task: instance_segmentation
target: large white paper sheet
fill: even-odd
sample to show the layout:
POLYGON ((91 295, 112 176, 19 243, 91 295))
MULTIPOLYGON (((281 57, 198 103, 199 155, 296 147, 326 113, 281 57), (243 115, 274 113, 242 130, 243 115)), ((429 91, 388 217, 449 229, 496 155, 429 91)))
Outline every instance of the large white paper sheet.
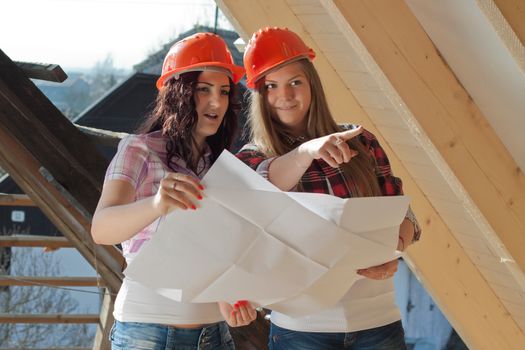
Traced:
POLYGON ((205 197, 197 211, 175 211, 165 217, 152 239, 143 247, 124 272, 126 276, 155 290, 166 297, 185 302, 207 302, 245 300, 294 316, 309 314, 334 305, 349 289, 358 277, 355 270, 383 263, 395 259, 399 228, 407 210, 409 199, 404 196, 343 199, 333 196, 319 194, 282 192, 225 150, 203 179, 205 197))

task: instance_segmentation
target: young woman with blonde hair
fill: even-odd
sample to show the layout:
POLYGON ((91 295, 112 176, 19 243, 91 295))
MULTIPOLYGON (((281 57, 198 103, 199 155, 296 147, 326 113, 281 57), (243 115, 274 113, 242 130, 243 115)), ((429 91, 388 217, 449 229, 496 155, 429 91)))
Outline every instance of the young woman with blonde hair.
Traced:
MULTIPOLYGON (((247 164, 282 190, 323 193, 345 198, 353 197, 402 195, 402 184, 400 179, 393 176, 387 156, 372 133, 359 126, 349 124, 340 126, 334 120, 330 112, 318 73, 312 63, 316 55, 301 39, 298 35, 285 28, 265 28, 254 33, 247 46, 244 57, 248 85, 251 89, 251 108, 249 120, 251 129, 251 143, 242 148, 237 156, 247 164)), ((276 312, 271 315, 270 349, 304 350, 315 349, 393 350, 406 348, 398 309, 395 304, 392 278, 397 268, 397 259, 378 266, 370 267, 358 271, 364 278, 356 282, 349 291, 334 307, 308 316, 296 318, 276 312)), ((398 249, 403 250, 406 246, 419 238, 420 230, 410 209, 400 228, 398 249)))

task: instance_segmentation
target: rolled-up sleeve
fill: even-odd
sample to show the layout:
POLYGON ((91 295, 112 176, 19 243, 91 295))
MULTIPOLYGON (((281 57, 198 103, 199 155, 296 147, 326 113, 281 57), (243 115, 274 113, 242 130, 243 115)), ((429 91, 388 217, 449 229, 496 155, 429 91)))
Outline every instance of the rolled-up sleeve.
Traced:
POLYGON ((112 180, 123 180, 129 182, 136 189, 147 171, 147 166, 148 150, 146 145, 138 135, 128 135, 119 142, 118 149, 106 172, 105 178, 105 182, 112 180))
MULTIPOLYGON (((364 146, 368 148, 370 155, 374 158, 376 167, 376 175, 381 191, 384 196, 388 196, 403 195, 402 179, 398 178, 393 175, 388 157, 376 138, 373 134, 365 130, 361 136, 361 140, 364 146)), ((414 232, 413 241, 419 240, 421 233, 421 229, 416 217, 409 205, 405 218, 409 220, 414 225, 414 232)))

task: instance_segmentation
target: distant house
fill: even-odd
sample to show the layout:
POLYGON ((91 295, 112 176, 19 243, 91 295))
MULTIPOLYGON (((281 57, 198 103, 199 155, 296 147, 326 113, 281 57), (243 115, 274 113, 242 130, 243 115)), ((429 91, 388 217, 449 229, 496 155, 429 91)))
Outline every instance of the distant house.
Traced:
POLYGON ((149 112, 155 100, 157 92, 155 85, 158 75, 135 72, 119 84, 115 86, 102 97, 86 109, 77 117, 72 121, 77 124, 90 127, 120 132, 133 133, 139 124, 143 116, 149 112))
MULTIPOLYGON (((161 73, 163 61, 171 46, 180 39, 198 32, 212 32, 213 28, 202 26, 198 26, 182 34, 165 45, 158 51, 152 54, 143 61, 134 66, 134 73, 113 88, 74 119, 74 122, 80 125, 114 131, 130 133, 135 131, 146 114, 151 111, 157 94, 155 83, 161 73)), ((218 29, 217 34, 224 38, 236 64, 242 65, 242 54, 233 43, 240 37, 233 31, 218 29)), ((234 146, 234 150, 238 149, 245 141, 242 136, 242 129, 246 121, 246 114, 244 108, 239 119, 239 134, 234 146)), ((246 89, 241 81, 240 88, 240 98, 244 97, 246 89)), ((114 153, 107 149, 103 152, 110 158, 114 153)), ((243 102, 243 107, 247 104, 243 102)))
MULTIPOLYGON (((38 207, 10 206, 0 206, 0 235, 7 235, 15 233, 49 236, 61 236, 61 234, 38 207)), ((8 174, 0 177, 0 193, 17 194, 22 194, 24 193, 8 174)))
POLYGON ((60 83, 37 80, 34 81, 35 84, 62 113, 67 116, 71 116, 81 108, 83 109, 90 96, 90 86, 84 77, 84 75, 79 73, 71 73, 68 78, 64 82, 60 83))

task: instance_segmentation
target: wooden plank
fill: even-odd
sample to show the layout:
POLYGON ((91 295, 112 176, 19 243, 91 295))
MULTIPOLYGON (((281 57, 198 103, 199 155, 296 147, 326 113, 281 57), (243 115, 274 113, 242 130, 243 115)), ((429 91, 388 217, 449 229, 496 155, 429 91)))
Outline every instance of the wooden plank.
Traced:
POLYGON ((517 290, 509 288, 502 286, 496 285, 495 284, 494 289, 497 295, 504 301, 509 301, 515 303, 521 304, 525 304, 525 292, 519 291, 515 291, 517 290))
POLYGON ((430 40, 404 2, 400 1, 338 1, 336 4, 369 51, 440 153, 469 194, 471 199, 479 209, 522 270, 525 271, 525 250, 521 249, 525 244, 525 189, 525 177, 477 107, 441 58, 430 40), (355 8, 363 8, 359 12, 355 12, 355 8))
MULTIPOLYGON (((396 144, 414 147, 420 147, 416 140, 412 137, 411 132, 406 128, 397 128, 387 127, 382 129, 382 133, 384 137, 396 144)), ((380 92, 372 92, 380 97, 385 95, 380 92)), ((356 90, 351 90, 355 95, 356 90)), ((369 107, 368 105, 363 107, 369 107)), ((372 107, 374 106, 369 106, 372 107)), ((381 108, 383 107, 378 107, 381 108)))
POLYGON ((3 130, 21 143, 40 163, 53 177, 57 182, 73 196, 85 210, 92 213, 96 207, 102 186, 102 182, 108 162, 96 149, 87 136, 80 132, 76 128, 39 90, 1 50, 0 52, 0 123, 3 130))
MULTIPOLYGON (((58 348, 54 347, 56 348, 32 348, 29 350, 91 350, 90 348, 74 347, 62 348, 58 348)), ((20 350, 20 348, 0 348, 0 350, 20 350)))
POLYGON ((104 287, 105 283, 102 279, 95 277, 59 277, 55 276, 51 277, 33 276, 22 276, 0 275, 0 286, 32 286, 36 285, 49 286, 64 286, 87 287, 104 287))
POLYGON ((111 350, 111 343, 109 339, 110 332, 114 321, 113 313, 114 305, 114 297, 106 290, 101 306, 100 313, 100 321, 97 325, 97 329, 94 340, 92 350, 111 350))
MULTIPOLYGON (((352 90, 356 90, 361 89, 371 91, 379 91, 380 89, 375 80, 373 80, 370 74, 362 72, 347 70, 349 71, 337 71, 347 86, 352 90)), ((379 108, 367 107, 371 109, 376 109, 381 111, 390 110, 385 108, 379 108)), ((399 124, 397 127, 401 127, 399 124)), ((402 127, 406 127, 404 124, 402 127)))
POLYGON ((519 319, 525 319, 525 306, 524 306, 521 304, 516 304, 511 302, 505 301, 504 302, 510 312, 514 316, 519 319))
POLYGON ((459 234, 455 234, 456 238, 464 248, 466 251, 469 250, 487 255, 493 255, 492 251, 484 240, 482 240, 475 236, 469 235, 459 234))
MULTIPOLYGON (((525 348, 523 335, 512 318, 441 218, 391 148, 342 82, 331 70, 322 68, 325 62, 330 66, 331 59, 328 52, 325 56, 310 39, 308 29, 299 23, 294 13, 281 2, 261 0, 232 0, 228 1, 217 1, 223 12, 227 14, 238 32, 246 34, 245 39, 255 30, 265 25, 287 26, 301 35, 316 51, 318 55, 315 63, 321 73, 325 90, 330 99, 330 105, 339 121, 353 121, 357 118, 361 118, 365 126, 377 135, 389 157, 396 175, 403 179, 405 192, 411 196, 413 207, 423 228, 423 236, 421 242, 408 248, 406 257, 413 270, 419 277, 455 327, 459 328, 464 339, 468 339, 472 349, 520 349, 525 348)), ((421 165, 433 165, 428 156, 422 149, 401 145, 395 145, 396 149, 407 149, 402 153, 405 159, 421 165)), ((338 59, 343 63, 345 58, 342 54, 338 59)), ((364 18, 359 14, 356 19, 364 18)), ((367 13, 364 19, 372 15, 367 13)), ((322 1, 330 4, 333 1, 322 1)))
MULTIPOLYGON (((522 46, 525 46, 525 0, 492 0, 496 5, 501 13, 512 29, 517 37, 520 41, 522 46)), ((484 2, 490 3, 490 1, 486 1, 484 2)))
POLYGON ((323 11, 322 7, 318 2, 314 0, 315 1, 310 1, 310 3, 306 3, 306 1, 302 1, 298 2, 296 4, 292 4, 289 0, 288 3, 293 11, 295 13, 299 15, 313 15, 323 11))
POLYGON ((15 236, 0 236, 0 247, 46 247, 55 249, 58 248, 72 247, 72 244, 64 237, 43 236, 33 235, 17 235, 15 236))
POLYGON ((83 126, 82 125, 74 124, 78 129, 89 137, 94 143, 98 145, 102 145, 116 148, 121 139, 129 134, 120 132, 114 132, 112 131, 83 126))
POLYGON ((67 197, 52 185, 41 175, 39 162, 15 139, 0 126, 0 164, 26 193, 37 203, 40 208, 55 225, 61 231, 96 270, 115 293, 119 290, 122 279, 122 269, 124 261, 117 249, 111 246, 103 246, 95 245, 90 234, 90 219, 76 208, 67 197))
POLYGON ((25 206, 32 207, 36 206, 32 200, 27 195, 21 194, 8 194, 0 193, 0 206, 25 206))
POLYGON ((52 324, 56 323, 67 324, 90 324, 99 322, 99 314, 68 314, 70 315, 61 314, 0 314, 0 323, 21 324, 52 324))
POLYGON ((107 162, 85 135, 78 131, 23 74, 9 58, 0 51, 0 164, 10 175, 25 193, 29 196, 97 271, 114 294, 119 290, 122 279, 122 269, 125 262, 119 251, 113 246, 99 246, 93 242, 90 232, 91 217, 101 192, 103 176, 107 162))
POLYGON ((501 258, 497 256, 484 254, 477 252, 467 250, 467 253, 475 265, 497 272, 506 274, 510 272, 509 271, 506 265, 506 262, 501 260, 501 258))
MULTIPOLYGON (((427 290, 470 349, 522 349, 525 344, 525 337, 511 315, 489 285, 477 266, 473 264, 463 249, 438 215, 433 213, 433 209, 429 202, 423 203, 418 196, 415 196, 416 201, 413 205, 422 224, 424 236, 419 243, 408 248, 406 255, 412 269, 418 276, 427 290)), ((406 185, 407 180, 403 177, 406 185)))
MULTIPOLYGON (((521 169, 525 169, 525 139, 521 136, 525 127, 525 98, 525 50, 499 12, 491 0, 459 2, 453 1, 436 2, 432 0, 405 0, 406 4, 414 14, 435 47, 454 73, 455 77, 468 93, 468 97, 483 112, 483 118, 479 118, 477 128, 482 129, 487 126, 494 131, 515 162, 521 169), (510 43, 508 34, 512 34, 513 42, 519 45, 519 49, 510 43)), ((452 119, 456 127, 461 127, 462 120, 452 119)), ((469 130, 460 130, 465 134, 469 135, 469 130)), ((415 60, 416 66, 421 63, 415 60)), ((455 112, 452 107, 449 112, 455 112)), ((438 98, 443 97, 437 94, 438 98)))
POLYGON ((490 269, 488 269, 482 266, 478 266, 479 271, 480 271, 488 282, 492 285, 499 285, 497 286, 508 288, 512 290, 520 291, 521 289, 519 285, 516 282, 512 275, 508 272, 504 273, 496 272, 490 269))
POLYGON ((43 80, 54 82, 61 82, 65 81, 68 77, 67 75, 59 65, 55 64, 32 63, 24 62, 15 62, 17 66, 21 69, 28 78, 43 80))
MULTIPOLYGON (((491 223, 499 233, 505 230, 515 236, 504 245, 513 248, 515 257, 523 257, 524 253, 519 251, 523 245, 517 233, 523 231, 522 224, 516 221, 517 206, 510 210, 502 198, 513 192, 520 203, 523 190, 521 176, 512 165, 512 160, 483 118, 466 93, 454 78, 403 1, 324 1, 327 6, 334 4, 337 12, 333 16, 341 16, 359 38, 387 78, 429 136, 442 155, 471 195, 490 198, 481 205, 473 198, 489 221, 496 220, 497 224, 491 223), (506 182, 507 189, 496 195, 495 178, 500 182, 506 182), (472 161, 472 147, 481 147, 475 153, 481 157, 477 160, 472 161), (481 130, 485 136, 468 139, 481 130), (487 171, 489 167, 496 170, 501 176, 492 176, 494 170, 487 171), (457 119, 462 119, 462 127, 456 128, 457 119), (488 207, 489 202, 492 207, 501 207, 494 211, 488 207), (492 156, 499 153, 500 160, 492 156), (453 118, 448 114, 453 110, 453 118), (457 115, 460 110, 466 113, 457 115), (482 153, 488 156, 482 159, 482 153), (450 97, 446 102, 444 96, 450 97), (468 152, 464 144, 469 146, 468 152), (514 187, 513 191, 506 191, 514 187)), ((470 348, 481 349, 492 349, 496 348, 517 349, 525 348, 525 338, 524 334, 466 254, 458 244, 435 210, 427 210, 428 216, 423 216, 434 226, 425 230, 424 239, 409 254, 415 270, 431 294, 470 348), (448 235, 436 232, 436 228, 441 225, 448 235)), ((414 196, 415 202, 427 204, 419 196, 414 196)), ((417 213, 422 213, 420 205, 414 205, 417 213)), ((408 180, 402 175, 405 185, 408 180)))

